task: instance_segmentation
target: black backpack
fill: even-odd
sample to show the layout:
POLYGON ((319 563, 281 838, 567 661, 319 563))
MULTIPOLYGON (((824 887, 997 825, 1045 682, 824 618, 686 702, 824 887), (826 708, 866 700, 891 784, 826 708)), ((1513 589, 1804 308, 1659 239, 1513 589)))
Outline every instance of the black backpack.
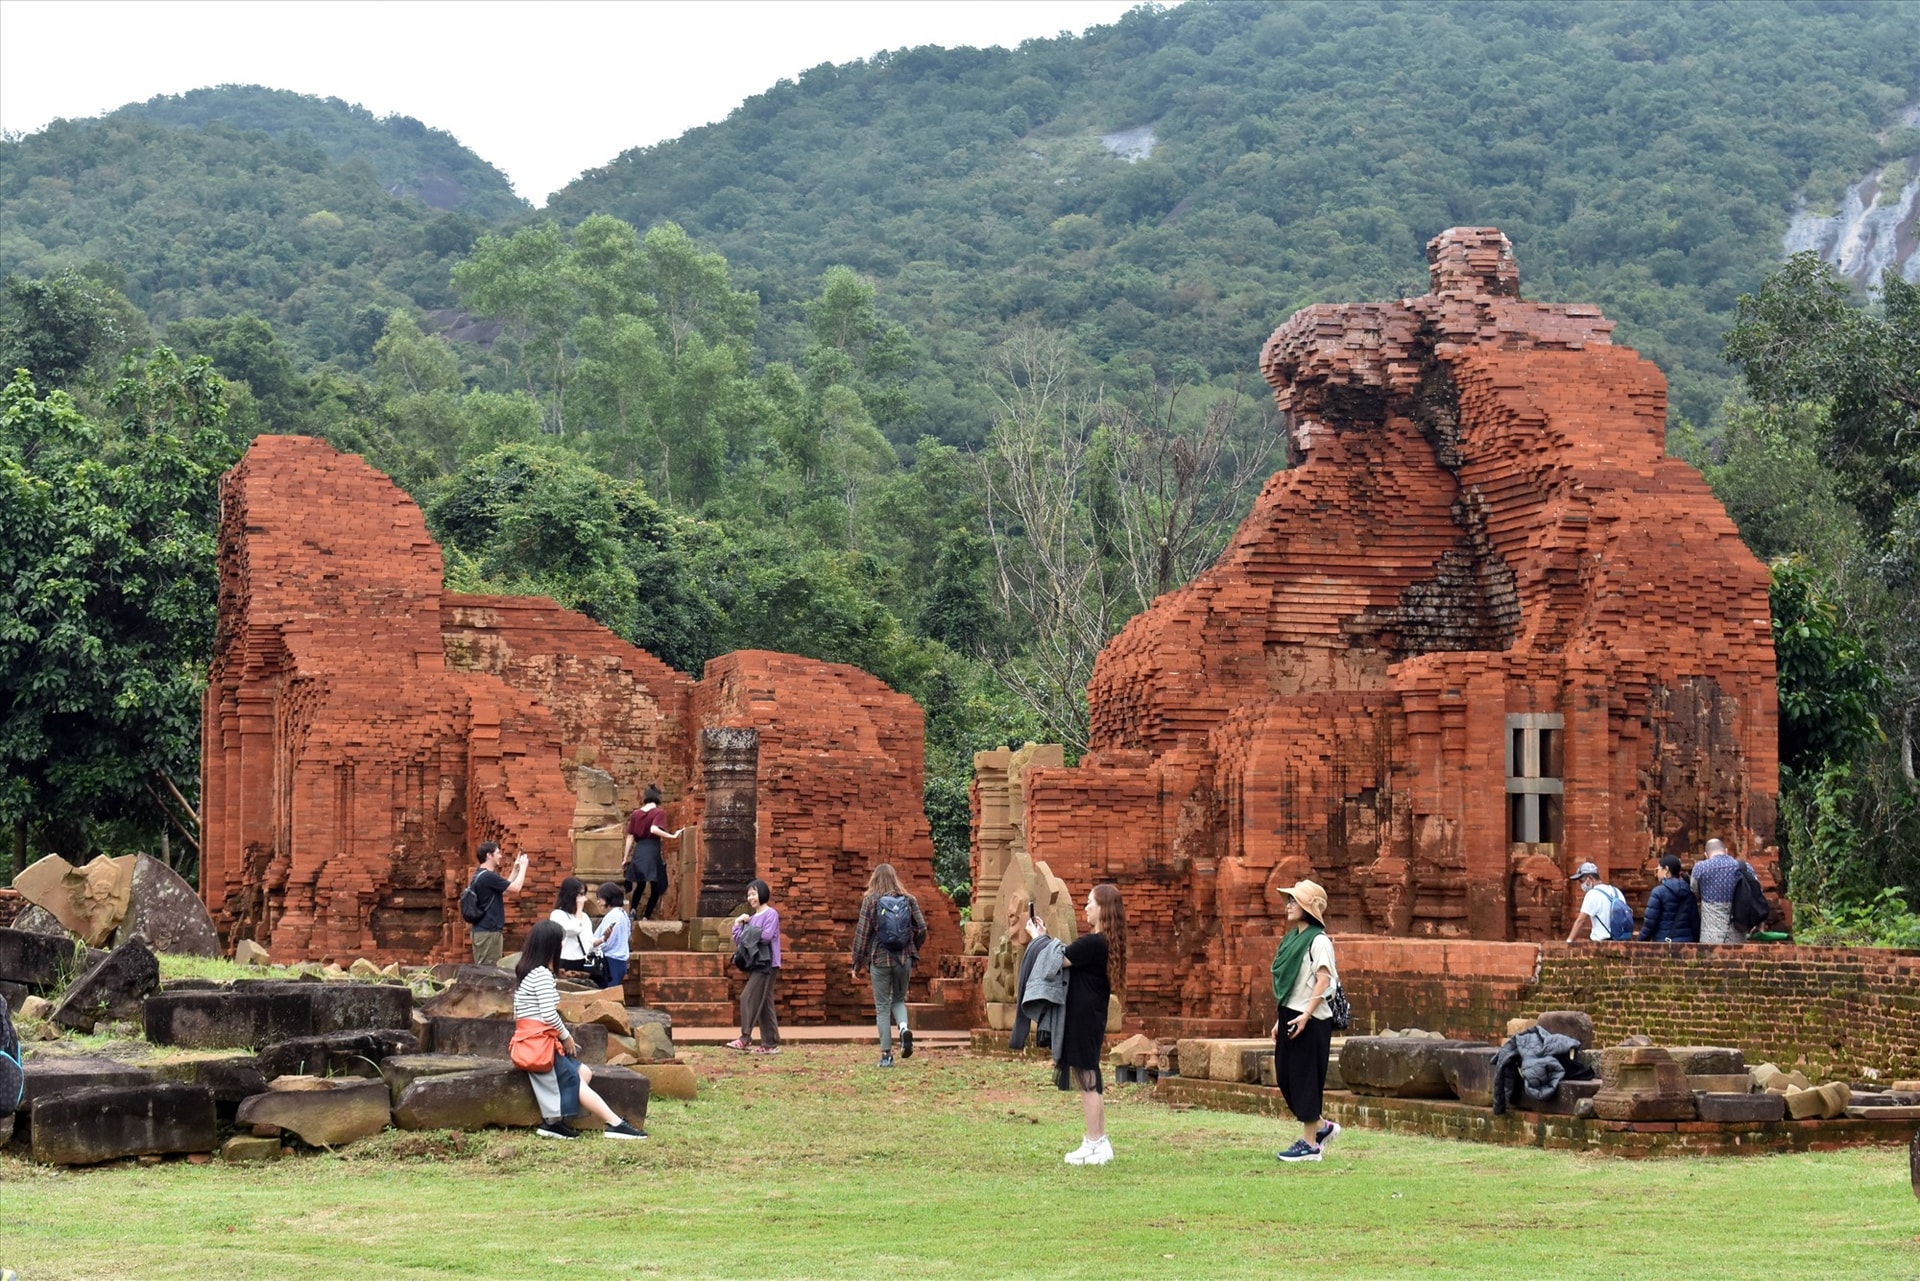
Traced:
POLYGON ((459 909, 462 920, 471 926, 478 925, 491 907, 491 901, 483 904, 477 886, 478 871, 461 896, 459 903, 459 909))
POLYGON ((1750 865, 1742 864, 1729 906, 1729 919, 1731 924, 1744 932, 1750 932, 1765 924, 1772 911, 1757 876, 1750 865))
POLYGON ((912 900, 904 894, 883 895, 878 901, 878 921, 876 939, 879 946, 894 954, 903 953, 913 945, 913 913, 912 900))

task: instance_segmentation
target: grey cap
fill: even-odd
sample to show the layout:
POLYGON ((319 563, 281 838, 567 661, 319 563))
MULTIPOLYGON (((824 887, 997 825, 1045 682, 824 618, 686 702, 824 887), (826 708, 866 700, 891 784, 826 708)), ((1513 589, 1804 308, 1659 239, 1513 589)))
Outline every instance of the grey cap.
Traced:
POLYGON ((1578 880, 1588 876, 1594 876, 1597 880, 1600 876, 1599 870, 1593 862, 1589 861, 1581 864, 1569 880, 1578 880))

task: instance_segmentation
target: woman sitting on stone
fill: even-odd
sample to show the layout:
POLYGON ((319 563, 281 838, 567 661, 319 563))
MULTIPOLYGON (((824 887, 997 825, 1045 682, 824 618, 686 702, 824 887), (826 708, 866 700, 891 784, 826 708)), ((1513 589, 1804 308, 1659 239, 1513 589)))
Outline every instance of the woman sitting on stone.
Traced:
POLYGON ((1290 1111, 1302 1124, 1302 1137, 1277 1156, 1283 1162, 1320 1161, 1323 1147, 1342 1132, 1339 1124, 1323 1119, 1323 1095, 1328 1069, 1332 1031, 1332 1013, 1327 1003, 1338 978, 1333 947, 1323 925, 1329 899, 1324 889, 1312 881, 1306 880, 1276 892, 1287 896, 1286 917, 1289 927, 1277 949, 1271 968, 1274 995, 1279 1007, 1274 1027, 1276 1076, 1290 1111))
POLYGON ((559 960, 564 934, 561 925, 548 919, 533 926, 515 970, 518 981, 514 996, 517 1041, 530 1021, 551 1028, 556 1039, 550 1070, 527 1072, 543 1119, 536 1132, 540 1137, 567 1140, 577 1139, 580 1133, 566 1123, 566 1119, 584 1110, 606 1123, 605 1136, 615 1139, 645 1139, 645 1132, 624 1122, 591 1087, 591 1069, 578 1062, 578 1047, 558 1013, 558 992, 554 972, 559 960))
POLYGON ((561 927, 564 935, 557 967, 561 973, 589 975, 593 972, 593 923, 585 908, 590 894, 583 880, 570 876, 563 880, 559 888, 556 906, 548 918, 561 927))

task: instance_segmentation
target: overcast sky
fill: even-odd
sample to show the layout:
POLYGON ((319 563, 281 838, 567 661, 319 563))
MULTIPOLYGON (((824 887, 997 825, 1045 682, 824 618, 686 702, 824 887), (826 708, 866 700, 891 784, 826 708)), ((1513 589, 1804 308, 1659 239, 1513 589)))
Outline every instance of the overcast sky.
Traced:
POLYGON ((1138 0, 869 0, 818 0, 621 3, 525 2, 434 3, 252 0, 242 3, 0 0, 0 130, 31 134, 56 119, 96 116, 131 102, 221 83, 256 84, 358 102, 378 115, 401 113, 448 132, 507 173, 521 195, 538 204, 583 170, 606 163, 625 149, 664 140, 725 116, 747 97, 823 62, 847 63, 882 50, 922 45, 1003 46, 1114 21, 1138 0))

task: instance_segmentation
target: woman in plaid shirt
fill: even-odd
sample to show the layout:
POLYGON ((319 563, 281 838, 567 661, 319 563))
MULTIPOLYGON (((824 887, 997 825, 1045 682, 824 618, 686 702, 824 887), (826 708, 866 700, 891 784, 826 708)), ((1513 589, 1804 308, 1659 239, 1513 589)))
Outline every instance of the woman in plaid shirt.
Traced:
POLYGON ((893 1067, 892 1025, 898 1023, 903 1057, 911 1057, 913 1050, 907 1003, 908 987, 919 947, 927 938, 926 920, 916 899, 902 888, 894 868, 888 862, 875 866, 860 907, 852 948, 852 975, 857 981, 863 970, 869 970, 876 1011, 876 1025, 881 1048, 879 1067, 893 1067))

